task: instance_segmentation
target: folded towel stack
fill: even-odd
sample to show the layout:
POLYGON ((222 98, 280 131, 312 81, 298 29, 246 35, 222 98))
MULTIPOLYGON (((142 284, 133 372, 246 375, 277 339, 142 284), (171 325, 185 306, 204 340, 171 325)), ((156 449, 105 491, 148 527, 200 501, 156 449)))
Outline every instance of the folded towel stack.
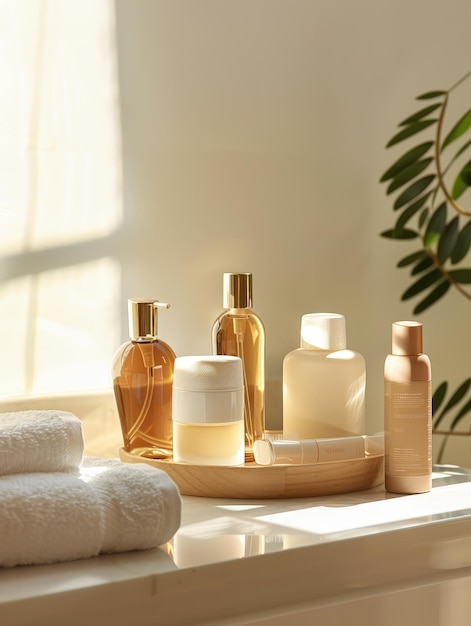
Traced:
POLYGON ((0 415, 0 566, 7 567, 18 565, 52 563, 96 556, 101 553, 106 553, 148 549, 162 545, 172 537, 178 529, 181 521, 181 498, 177 487, 165 472, 141 463, 129 465, 114 459, 99 459, 83 457, 83 436, 80 420, 70 413, 29 411, 0 415), (48 422, 42 429, 43 422, 48 422))
POLYGON ((76 416, 71 413, 63 411, 30 411, 0 413, 0 475, 36 472, 47 472, 51 471, 62 472, 74 471, 79 467, 82 460, 84 449, 84 441, 82 423, 76 416))

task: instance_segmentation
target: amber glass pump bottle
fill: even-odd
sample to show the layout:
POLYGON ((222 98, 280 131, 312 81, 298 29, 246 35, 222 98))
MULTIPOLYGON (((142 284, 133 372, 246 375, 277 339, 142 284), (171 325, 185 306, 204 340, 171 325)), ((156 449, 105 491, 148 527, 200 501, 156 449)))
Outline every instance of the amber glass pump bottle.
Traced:
POLYGON ((112 365, 113 384, 115 397, 120 420, 125 450, 139 456, 150 458, 165 458, 172 455, 172 388, 175 354, 169 345, 158 338, 158 308, 169 308, 168 304, 159 302, 154 299, 133 298, 128 300, 129 329, 130 339, 117 350, 112 365))
POLYGON ((212 349, 214 354, 237 356, 241 358, 243 363, 244 389, 245 454, 245 460, 253 460, 253 445, 255 440, 262 437, 265 424, 265 331, 263 323, 256 313, 251 310, 252 304, 252 273, 223 273, 223 311, 214 322, 212 330, 212 349))

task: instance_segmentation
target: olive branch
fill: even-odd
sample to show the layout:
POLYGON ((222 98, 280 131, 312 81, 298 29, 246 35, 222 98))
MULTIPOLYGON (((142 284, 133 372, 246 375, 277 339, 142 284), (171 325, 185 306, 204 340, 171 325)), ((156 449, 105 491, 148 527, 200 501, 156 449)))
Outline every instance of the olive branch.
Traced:
MULTIPOLYGON (((408 268, 412 282, 402 294, 402 301, 420 297, 412 312, 417 316, 440 300, 451 288, 470 301, 471 268, 460 266, 466 259, 471 246, 471 211, 462 206, 461 199, 471 185, 471 160, 469 156, 471 141, 465 137, 471 126, 471 109, 463 114, 443 138, 446 115, 451 96, 471 75, 470 70, 447 90, 430 91, 417 96, 417 100, 426 101, 427 105, 397 124, 399 129, 386 145, 388 149, 414 137, 427 135, 426 139, 406 151, 382 175, 380 182, 387 183, 387 196, 394 194, 393 209, 397 216, 393 227, 380 234, 387 239, 418 243, 416 250, 398 261, 397 268, 408 268)), ((467 378, 456 390, 443 406, 449 388, 446 381, 438 386, 433 396, 434 433, 446 435, 437 458, 441 459, 449 434, 455 434, 454 429, 471 410, 471 399, 466 399, 471 383, 471 378, 467 378), (451 420, 449 429, 440 431, 436 428, 453 409, 458 410, 451 420)))

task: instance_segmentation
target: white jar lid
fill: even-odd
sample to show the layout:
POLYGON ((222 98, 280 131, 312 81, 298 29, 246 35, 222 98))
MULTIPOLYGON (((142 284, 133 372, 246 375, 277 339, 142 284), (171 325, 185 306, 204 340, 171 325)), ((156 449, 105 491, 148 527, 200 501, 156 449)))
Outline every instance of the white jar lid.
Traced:
POLYGON ((239 357, 224 355, 210 355, 208 356, 184 356, 175 358, 172 394, 172 416, 174 421, 185 423, 224 423, 244 420, 243 381, 243 370, 242 361, 239 357))

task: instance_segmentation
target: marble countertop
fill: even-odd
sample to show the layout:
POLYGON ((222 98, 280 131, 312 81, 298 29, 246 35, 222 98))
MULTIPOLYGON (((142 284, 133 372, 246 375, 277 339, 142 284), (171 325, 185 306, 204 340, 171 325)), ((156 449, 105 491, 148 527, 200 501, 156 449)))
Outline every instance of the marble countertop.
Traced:
POLYGON ((426 494, 401 496, 385 493, 383 485, 364 491, 325 497, 276 500, 235 500, 183 497, 182 525, 170 543, 155 550, 109 555, 74 562, 0 570, 0 623, 10 626, 32 624, 61 624, 128 623, 132 619, 141 625, 154 623, 173 624, 208 623, 240 613, 243 599, 243 612, 266 611, 275 606, 348 594, 363 594, 387 585, 405 584, 413 580, 435 580, 445 576, 461 575, 471 567, 471 471, 453 466, 436 466, 434 470, 432 491, 426 494))

